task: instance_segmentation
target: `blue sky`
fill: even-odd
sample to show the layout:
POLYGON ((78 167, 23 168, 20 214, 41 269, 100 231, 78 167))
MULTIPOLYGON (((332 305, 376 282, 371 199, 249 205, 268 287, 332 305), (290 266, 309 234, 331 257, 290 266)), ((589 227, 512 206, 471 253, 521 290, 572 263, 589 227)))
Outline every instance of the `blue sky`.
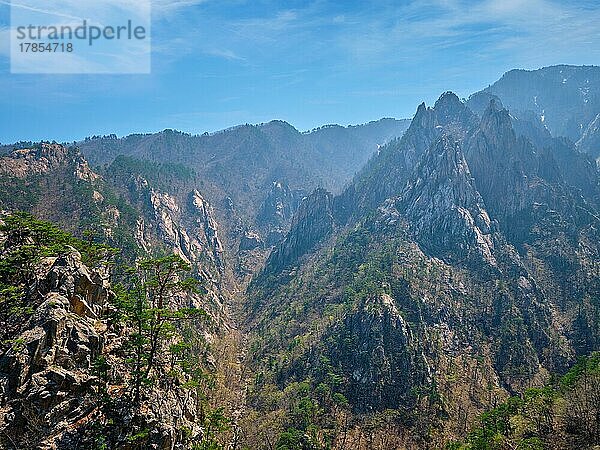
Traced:
POLYGON ((600 1, 506 0, 347 1, 193 0, 152 0, 152 72, 148 75, 10 75, 8 48, 9 6, 4 0, 0 0, 0 143, 22 140, 73 140, 96 134, 149 132, 172 128, 194 133, 217 130, 242 123, 257 123, 282 118, 303 131, 327 123, 356 124, 384 117, 411 117, 421 100, 432 104, 442 91, 453 90, 463 98, 493 82, 512 67, 532 69, 555 64, 600 64, 600 1))

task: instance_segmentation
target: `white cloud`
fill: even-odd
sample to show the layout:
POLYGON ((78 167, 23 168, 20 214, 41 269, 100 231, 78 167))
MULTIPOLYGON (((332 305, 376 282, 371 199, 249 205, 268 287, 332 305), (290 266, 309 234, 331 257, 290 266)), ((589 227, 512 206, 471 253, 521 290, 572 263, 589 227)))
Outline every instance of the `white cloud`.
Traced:
POLYGON ((228 60, 241 61, 245 61, 246 59, 238 55, 234 52, 228 49, 224 49, 212 48, 213 49, 208 49, 204 51, 204 53, 213 56, 221 58, 228 60))
POLYGON ((169 16, 180 12, 185 9, 203 4, 208 2, 210 0, 152 0, 152 12, 154 17, 157 18, 163 16, 169 16))
POLYGON ((544 64, 549 61, 556 61, 577 52, 581 53, 594 49, 588 44, 595 41, 595 55, 600 54, 600 37, 597 31, 600 20, 600 8, 593 9, 585 8, 574 2, 560 3, 548 0, 485 0, 476 2, 460 0, 436 0, 427 2, 413 2, 402 6, 365 12, 345 20, 358 24, 341 30, 337 39, 340 46, 355 60, 370 64, 396 62, 401 58, 416 59, 429 57, 431 53, 443 48, 467 46, 465 51, 473 51, 474 56, 492 55, 499 50, 510 51, 514 60, 527 61, 544 64), (482 49, 475 53, 476 48, 482 49))

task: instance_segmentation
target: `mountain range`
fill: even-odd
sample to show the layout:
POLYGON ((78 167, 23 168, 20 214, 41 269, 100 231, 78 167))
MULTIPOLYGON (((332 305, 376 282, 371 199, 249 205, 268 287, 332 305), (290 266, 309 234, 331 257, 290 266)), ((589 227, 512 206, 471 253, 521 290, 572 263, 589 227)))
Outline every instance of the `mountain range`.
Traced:
MULTIPOLYGON (((1 318, 6 324, 0 363, 0 445, 9 448, 250 448, 254 449, 527 448, 590 448, 600 444, 598 404, 600 373, 595 354, 600 344, 600 128, 600 67, 555 66, 533 71, 512 70, 492 85, 462 100, 452 92, 444 92, 433 106, 419 105, 412 120, 385 119, 358 126, 329 125, 303 133, 282 121, 240 126, 217 133, 194 136, 171 130, 144 135, 94 137, 71 144, 25 142, 3 147, 0 159, 0 262, 0 289, 4 310, 17 301, 20 313, 1 318), (119 322, 131 269, 147 256, 175 254, 202 288, 191 295, 176 294, 177 304, 201 308, 210 320, 174 327, 169 343, 192 342, 189 354, 205 376, 193 395, 184 389, 195 379, 190 373, 155 372, 135 410, 127 408, 127 371, 127 321, 119 322), (107 267, 89 261, 89 245, 114 247, 107 267), (99 406, 98 393, 107 391, 118 399, 99 406), (27 257, 32 248, 43 248, 41 255, 27 257), (98 360, 107 365, 98 376, 98 360), (65 379, 78 380, 71 389, 65 379)), ((163 366, 180 353, 165 350, 163 366)))

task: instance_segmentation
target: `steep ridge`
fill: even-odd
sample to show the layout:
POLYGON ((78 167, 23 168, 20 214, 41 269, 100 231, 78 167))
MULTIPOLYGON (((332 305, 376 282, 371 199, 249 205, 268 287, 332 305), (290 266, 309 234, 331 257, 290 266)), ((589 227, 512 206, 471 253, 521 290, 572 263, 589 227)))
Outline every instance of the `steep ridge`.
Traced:
MULTIPOLYGON (((537 149, 523 136, 517 137, 512 127, 508 110, 498 108, 493 100, 481 119, 481 126, 467 141, 465 154, 478 188, 492 215, 499 220, 505 234, 517 245, 528 239, 528 234, 533 227, 539 215, 543 215, 545 211, 552 211, 556 220, 567 226, 567 221, 586 221, 595 214, 592 207, 587 205, 586 201, 564 181, 564 177, 550 149, 537 149)), ((563 167, 580 162, 577 152, 568 154, 560 153, 563 167)), ((590 167, 593 178, 585 188, 588 193, 593 193, 597 188, 597 171, 590 167)), ((574 173, 570 172, 565 175, 572 178, 574 173)), ((595 196, 591 196, 590 200, 594 201, 595 196)))
MULTIPOLYGON (((289 124, 279 120, 257 125, 243 125, 219 132, 195 136, 170 130, 148 135, 133 135, 120 139, 113 136, 89 138, 78 144, 83 155, 95 166, 102 166, 110 163, 120 155, 161 163, 182 164, 194 170, 202 184, 202 195, 220 212, 226 203, 231 205, 240 221, 260 235, 263 241, 273 244, 277 231, 281 226, 278 218, 273 217, 274 223, 264 221, 268 216, 256 214, 270 199, 273 183, 281 184, 294 192, 300 191, 309 192, 320 186, 338 193, 380 145, 402 135, 408 126, 407 120, 383 119, 363 125, 345 127, 337 126, 326 126, 302 134, 289 124)), ((289 228, 291 217, 285 216, 284 233, 289 228)), ((294 201, 290 205, 297 205, 300 201, 294 201)))
POLYGON ((291 228, 285 239, 272 251, 266 264, 269 270, 276 272, 296 263, 301 256, 311 251, 317 243, 330 234, 333 229, 334 222, 332 206, 332 195, 323 189, 318 189, 303 200, 292 222, 291 228))
POLYGON ((448 92, 440 97, 433 107, 429 109, 423 102, 418 108, 410 126, 403 137, 382 148, 357 175, 351 184, 336 200, 336 208, 341 222, 345 222, 358 215, 360 211, 376 208, 382 201, 398 192, 402 189, 410 174, 426 149, 445 132, 452 132, 458 140, 463 138, 466 131, 476 123, 476 117, 458 98, 455 94, 448 92))
POLYGON ((578 148, 582 151, 588 153, 591 157, 596 159, 596 161, 600 161, 600 112, 594 119, 594 120, 590 122, 580 139, 577 143, 578 148))
MULTIPOLYGON (((597 289, 600 221, 596 209, 598 170, 566 141, 550 140, 547 147, 538 147, 513 129, 514 119, 492 99, 479 120, 454 95, 445 93, 432 109, 421 105, 405 137, 381 149, 343 194, 333 199, 333 214, 330 208, 312 208, 312 214, 301 213, 294 220, 305 225, 291 229, 284 242, 290 255, 310 224, 328 223, 318 245, 312 242, 281 265, 282 248, 274 252, 263 273, 248 288, 249 325, 254 337, 249 365, 262 375, 252 385, 251 406, 262 415, 287 410, 281 405, 265 406, 263 392, 289 392, 299 381, 315 389, 322 384, 348 401, 346 413, 354 418, 341 435, 338 411, 325 400, 310 396, 310 402, 325 409, 309 424, 322 431, 311 439, 323 443, 327 435, 356 444, 365 438, 365 417, 382 417, 395 431, 399 446, 439 446, 449 437, 464 433, 482 406, 548 379, 549 373, 564 370, 577 356, 593 350, 600 337, 593 324, 597 289), (467 387, 451 380, 470 379, 467 387), (586 176, 575 177, 575 166, 586 176)), ((286 428, 286 416, 272 426, 286 428)))
POLYGON ((492 236, 497 225, 491 222, 480 195, 477 191, 459 143, 453 141, 451 135, 443 137, 431 146, 419 162, 400 197, 395 203, 395 207, 406 219, 420 246, 426 253, 457 263, 466 261, 473 265, 488 264, 493 266, 497 264, 493 255, 494 242, 492 236))

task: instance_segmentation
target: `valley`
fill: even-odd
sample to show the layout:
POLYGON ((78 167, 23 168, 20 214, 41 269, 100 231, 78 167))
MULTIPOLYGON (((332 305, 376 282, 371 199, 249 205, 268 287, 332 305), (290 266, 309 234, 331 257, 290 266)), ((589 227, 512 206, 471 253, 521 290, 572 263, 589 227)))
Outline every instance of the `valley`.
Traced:
POLYGON ((412 120, 385 119, 349 127, 330 125, 302 133, 284 121, 241 126, 195 136, 172 130, 149 134, 95 136, 76 143, 25 142, 3 146, 0 151, 0 298, 3 332, 0 360, 0 448, 245 449, 424 449, 593 448, 600 445, 598 405, 600 332, 600 150, 597 137, 600 108, 600 68, 592 66, 555 66, 533 71, 511 70, 493 85, 464 99, 445 91, 432 106, 419 105, 412 120))

